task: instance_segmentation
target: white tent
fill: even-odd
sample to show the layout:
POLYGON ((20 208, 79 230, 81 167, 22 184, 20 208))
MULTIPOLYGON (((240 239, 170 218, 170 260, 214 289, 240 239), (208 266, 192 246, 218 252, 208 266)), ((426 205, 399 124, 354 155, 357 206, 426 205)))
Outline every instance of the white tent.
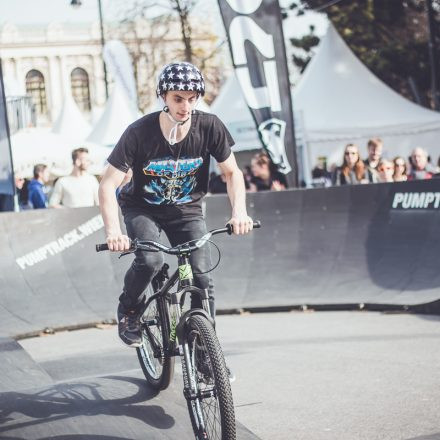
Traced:
POLYGON ((230 76, 223 86, 220 93, 211 106, 211 112, 220 117, 227 127, 235 141, 234 151, 251 150, 261 148, 261 144, 256 129, 255 123, 246 102, 240 86, 234 74, 230 76))
MULTIPOLYGON (((312 168, 319 156, 326 156, 329 164, 341 162, 343 147, 350 142, 357 143, 361 149, 362 154, 366 156, 366 143, 370 137, 381 137, 384 142, 384 154, 390 157, 397 155, 408 156, 413 147, 422 146, 436 158, 439 153, 440 125, 440 113, 432 111, 411 102, 395 92, 370 72, 357 58, 330 24, 327 33, 321 42, 317 52, 308 66, 292 95, 295 116, 296 134, 301 133, 308 152, 308 162, 312 168)), ((241 133, 246 133, 252 145, 258 139, 255 126, 237 80, 233 74, 227 81, 212 106, 212 112, 217 114, 226 124, 234 137, 239 147, 247 143, 240 140, 241 133)))
POLYGON ((134 108, 122 87, 116 83, 112 93, 107 102, 104 110, 101 116, 93 128, 86 140, 95 143, 108 146, 114 146, 117 142, 127 127, 133 122, 141 116, 134 108))
POLYGON ((64 98, 63 106, 53 125, 52 130, 53 133, 59 134, 73 140, 78 141, 84 140, 91 130, 91 126, 85 119, 83 115, 79 109, 69 91, 64 98))
POLYGON ((351 51, 330 23, 326 36, 322 40, 317 52, 310 63, 293 94, 293 104, 296 116, 303 122, 302 129, 309 152, 309 158, 313 166, 318 156, 326 156, 329 163, 339 163, 342 159, 343 148, 346 143, 353 142, 358 144, 362 153, 366 156, 366 143, 370 137, 379 137, 383 139, 385 152, 390 157, 397 155, 407 156, 413 147, 422 146, 435 155, 439 155, 440 123, 440 113, 432 111, 411 102, 395 92, 370 72, 351 51))
POLYGON ((66 175, 70 173, 72 168, 72 163, 71 154, 72 150, 80 146, 86 147, 89 151, 90 158, 92 163, 88 171, 94 174, 101 174, 106 164, 106 160, 112 149, 87 142, 78 144, 67 138, 51 132, 45 129, 35 128, 29 128, 19 131, 11 136, 11 145, 14 169, 27 177, 32 177, 32 171, 35 164, 42 163, 48 165, 54 175, 66 175))

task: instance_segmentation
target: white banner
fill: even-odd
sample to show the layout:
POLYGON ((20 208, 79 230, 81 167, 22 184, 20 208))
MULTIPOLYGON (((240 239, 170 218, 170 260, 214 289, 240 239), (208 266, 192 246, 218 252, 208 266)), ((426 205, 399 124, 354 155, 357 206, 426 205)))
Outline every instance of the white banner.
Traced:
POLYGON ((137 110, 137 94, 132 62, 131 57, 125 45, 119 40, 112 40, 105 43, 103 54, 106 66, 116 83, 120 84, 134 106, 137 110))

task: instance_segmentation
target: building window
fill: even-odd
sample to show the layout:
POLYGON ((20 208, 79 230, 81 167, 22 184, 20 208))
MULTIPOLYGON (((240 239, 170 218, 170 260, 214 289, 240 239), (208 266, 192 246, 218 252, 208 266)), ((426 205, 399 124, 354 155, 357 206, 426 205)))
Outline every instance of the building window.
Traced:
POLYGON ((44 78, 41 72, 37 70, 30 70, 26 76, 26 93, 32 97, 33 104, 34 104, 38 114, 42 115, 47 113, 47 101, 46 96, 45 83, 44 78))
POLYGON ((91 109, 90 99, 89 82, 88 74, 84 69, 80 68, 75 68, 71 74, 71 81, 72 95, 79 108, 84 111, 90 111, 91 109))

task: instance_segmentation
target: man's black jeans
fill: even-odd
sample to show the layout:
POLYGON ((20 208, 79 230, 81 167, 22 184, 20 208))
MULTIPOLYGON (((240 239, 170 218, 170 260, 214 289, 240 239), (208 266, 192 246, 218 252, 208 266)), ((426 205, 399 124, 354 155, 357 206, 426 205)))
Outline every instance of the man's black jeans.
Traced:
MULTIPOLYGON (((145 240, 151 240, 160 242, 161 231, 163 230, 172 246, 202 237, 206 232, 206 222, 201 214, 185 218, 164 219, 146 214, 142 209, 131 208, 124 210, 124 221, 126 225, 127 235, 132 239, 137 238, 145 240)), ((154 276, 160 269, 164 262, 162 253, 138 251, 131 266, 125 275, 123 291, 119 299, 125 310, 137 309, 145 297, 145 291, 154 276)), ((190 255, 190 260, 193 270, 195 286, 204 289, 209 288, 209 299, 212 316, 214 316, 214 306, 213 285, 209 274, 200 274, 211 268, 211 260, 209 243, 190 255)), ((191 298, 191 307, 201 307, 201 302, 198 296, 194 295, 191 298)))

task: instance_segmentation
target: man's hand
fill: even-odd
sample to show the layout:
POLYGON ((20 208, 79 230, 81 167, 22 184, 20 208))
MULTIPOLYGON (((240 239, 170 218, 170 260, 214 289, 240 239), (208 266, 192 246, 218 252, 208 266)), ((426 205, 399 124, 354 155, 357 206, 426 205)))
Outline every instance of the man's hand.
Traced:
POLYGON ((232 218, 227 222, 232 225, 234 235, 243 235, 249 233, 253 228, 253 219, 246 215, 243 215, 239 216, 232 216, 232 218))
POLYGON ((128 251, 130 248, 130 244, 131 242, 129 237, 120 233, 118 234, 108 234, 107 237, 106 241, 110 251, 117 252, 121 252, 128 251))

